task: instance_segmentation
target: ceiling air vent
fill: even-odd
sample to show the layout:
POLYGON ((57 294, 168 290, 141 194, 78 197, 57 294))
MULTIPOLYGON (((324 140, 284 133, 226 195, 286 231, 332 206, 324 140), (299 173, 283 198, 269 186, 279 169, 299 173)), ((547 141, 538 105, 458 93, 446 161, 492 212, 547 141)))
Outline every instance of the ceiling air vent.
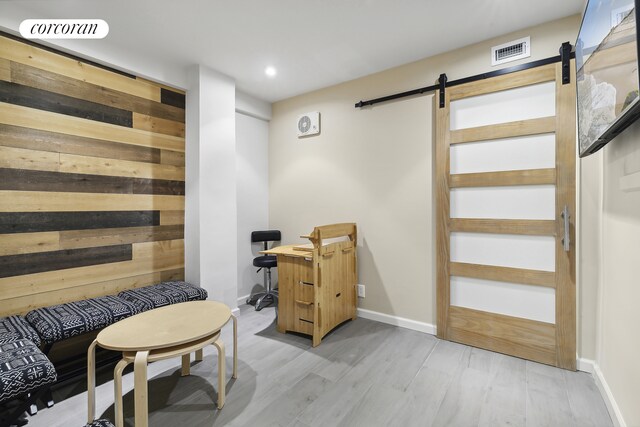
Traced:
POLYGON ((527 37, 520 39, 496 46, 491 48, 492 56, 492 66, 493 66, 525 58, 530 57, 530 37, 527 37))

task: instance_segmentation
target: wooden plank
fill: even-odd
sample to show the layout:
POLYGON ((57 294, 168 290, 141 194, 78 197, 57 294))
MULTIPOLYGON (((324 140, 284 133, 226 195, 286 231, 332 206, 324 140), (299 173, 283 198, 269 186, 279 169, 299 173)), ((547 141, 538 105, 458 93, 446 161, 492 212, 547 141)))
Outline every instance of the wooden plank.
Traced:
POLYGON ((93 283, 120 279, 148 273, 184 268, 184 241, 165 241, 133 244, 133 260, 99 265, 95 265, 10 277, 0 278, 0 300, 19 297, 37 293, 48 292, 93 283), (136 256, 136 246, 138 251, 136 256))
POLYGON ((0 212, 34 212, 41 211, 56 212, 110 210, 126 211, 137 210, 184 210, 184 196, 150 195, 108 194, 51 192, 29 192, 6 190, 0 190, 0 212))
POLYGON ((452 218, 450 221, 450 231, 461 232, 489 233, 504 234, 526 235, 555 236, 556 232, 556 222, 552 220, 523 220, 501 219, 452 218))
POLYGON ((442 339, 447 339, 450 299, 450 273, 449 269, 450 255, 450 232, 449 228, 450 210, 450 189, 449 185, 450 165, 450 92, 448 89, 445 93, 445 108, 440 108, 437 101, 440 96, 437 90, 435 95, 433 107, 436 111, 436 134, 435 161, 436 169, 435 173, 436 185, 436 276, 437 308, 437 336, 442 339))
MULTIPOLYGON (((0 233, 4 234, 13 233, 25 233, 68 230, 75 230, 130 227, 153 226, 160 225, 161 212, 152 210, 142 211, 99 211, 73 212, 22 212, 0 213, 0 233)), ((166 211, 170 212, 180 212, 184 211, 166 211)))
POLYGON ((185 213, 183 210, 179 211, 170 211, 164 210, 160 212, 160 225, 169 225, 184 224, 184 219, 185 213))
POLYGON ((80 174, 0 168, 0 190, 41 191, 69 192, 106 193, 135 194, 178 195, 185 195, 185 183, 181 181, 161 180, 141 178, 135 178, 80 174))
POLYGON ((151 132, 166 134, 184 138, 185 136, 185 124, 175 121, 158 118, 134 112, 133 115, 133 128, 144 130, 151 132))
POLYGON ((128 144, 184 152, 184 138, 153 133, 141 130, 135 129, 68 116, 61 114, 24 107, 0 102, 0 123, 4 124, 60 133, 128 144))
POLYGON ((11 62, 11 81, 24 85, 74 97, 117 108, 150 116, 185 123, 185 110, 179 108, 100 86, 41 69, 18 63, 11 62))
POLYGON ((16 62, 47 70, 62 75, 137 96, 154 101, 160 101, 160 88, 147 82, 130 78, 74 59, 8 38, 0 35, 0 57, 16 62))
POLYGON ((44 131, 23 127, 0 124, 0 146, 20 148, 32 150, 81 155, 151 163, 161 163, 161 150, 153 148, 90 138, 81 137, 53 132, 44 131))
POLYGON ((28 233, 12 234, 0 234, 0 256, 53 251, 59 250, 59 233, 54 231, 52 232, 28 233))
POLYGON ((110 159, 69 154, 60 154, 60 172, 98 175, 158 179, 181 181, 185 181, 185 168, 171 165, 156 164, 123 160, 110 159))
MULTIPOLYGON (((556 107, 557 121, 556 144, 556 161, 558 165, 558 170, 556 188, 557 236, 563 236, 563 221, 560 217, 559 213, 566 205, 570 213, 570 252, 565 252, 560 238, 556 238, 556 347, 557 355, 556 366, 570 370, 576 370, 576 285, 575 279, 576 265, 575 229, 576 205, 575 197, 576 191, 576 172, 575 168, 576 152, 576 134, 575 130, 576 116, 575 100, 576 96, 575 78, 568 84, 561 84, 562 71, 560 62, 556 66, 556 107)), ((571 60, 571 76, 575 75, 575 60, 571 60)))
POLYGON ((36 170, 47 171, 59 171, 59 153, 32 150, 0 146, 0 168, 10 168, 36 170))
POLYGON ((144 78, 139 76, 134 77, 138 80, 144 81, 152 85, 158 86, 158 87, 167 89, 177 93, 185 95, 186 93, 184 90, 169 86, 162 83, 147 79, 144 78))
POLYGON ((4 102, 17 105, 48 111, 99 122, 108 123, 129 128, 133 126, 133 121, 132 112, 100 104, 89 101, 30 87, 8 82, 0 81, 0 102, 4 102))
POLYGON ((185 195, 185 181, 150 179, 136 179, 132 178, 132 194, 144 194, 167 195, 185 195))
POLYGON ((161 150, 161 157, 160 163, 165 164, 178 166, 185 167, 185 152, 179 152, 167 150, 161 150))
POLYGON ((3 300, 0 310, 0 316, 19 315, 23 315, 32 310, 41 307, 60 304, 108 295, 114 295, 124 290, 137 288, 150 285, 169 280, 184 280, 184 268, 175 269, 155 272, 96 283, 87 283, 79 286, 66 288, 42 293, 36 293, 20 297, 7 299, 3 300))
POLYGON ((517 283, 555 288, 555 273, 546 271, 504 267, 453 262, 450 265, 450 274, 453 276, 459 276, 487 280, 517 283))
POLYGON ((119 262, 132 259, 132 249, 131 245, 117 245, 101 247, 67 250, 0 256, 0 278, 11 277, 78 267, 119 262))
POLYGON ((526 86, 552 81, 555 79, 555 64, 542 66, 514 73, 477 81, 447 88, 451 101, 459 99, 481 95, 526 86))
POLYGON ((126 244, 167 240, 176 240, 184 238, 184 225, 178 225, 137 227, 115 228, 84 230, 61 231, 59 235, 60 243, 60 249, 72 249, 105 246, 126 244))
POLYGON ((178 108, 185 109, 186 97, 184 93, 179 93, 179 92, 162 87, 161 90, 161 103, 168 105, 171 105, 178 108))
POLYGON ((0 58, 0 80, 5 81, 11 81, 10 61, 7 60, 3 58, 0 58))
POLYGON ((319 235, 317 236, 323 239, 327 239, 340 237, 354 235, 356 231, 356 227, 355 223, 341 223, 337 224, 333 224, 315 227, 314 231, 318 231, 319 235))
POLYGON ((531 185, 553 185, 556 181, 556 172, 554 167, 547 169, 519 170, 510 171, 492 172, 477 173, 459 174, 450 175, 449 184, 450 188, 475 187, 506 186, 531 185))
POLYGON ((556 126, 556 121, 555 116, 547 117, 496 124, 455 130, 451 131, 451 144, 455 144, 482 141, 516 137, 549 133, 555 132, 556 126))
POLYGON ((544 363, 554 365, 556 360, 555 341, 555 325, 548 323, 491 313, 451 305, 449 312, 449 326, 448 335, 451 340, 486 349, 544 363))

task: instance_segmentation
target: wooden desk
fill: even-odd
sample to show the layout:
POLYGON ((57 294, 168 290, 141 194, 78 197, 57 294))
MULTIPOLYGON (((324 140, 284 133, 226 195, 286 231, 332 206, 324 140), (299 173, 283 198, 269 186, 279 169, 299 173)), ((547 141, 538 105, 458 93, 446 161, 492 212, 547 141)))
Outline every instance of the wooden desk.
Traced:
POLYGON ((322 338, 339 324, 356 318, 357 272, 356 247, 357 243, 357 229, 355 223, 348 223, 315 227, 312 233, 301 237, 310 239, 311 244, 282 246, 260 252, 277 256, 279 284, 278 321, 277 328, 279 332, 291 331, 312 335, 314 347, 320 344, 322 338), (346 237, 346 240, 331 243, 325 240, 346 237))
POLYGON ((196 360, 202 360, 202 349, 206 346, 212 344, 218 349, 218 409, 223 407, 225 399, 225 348, 220 336, 220 330, 232 318, 234 322, 234 352, 233 377, 237 378, 237 323, 228 306, 219 302, 211 301, 191 301, 167 306, 147 311, 120 321, 102 330, 88 349, 88 421, 93 421, 95 414, 95 349, 97 344, 106 349, 123 352, 123 357, 114 370, 115 412, 116 427, 123 427, 122 394, 122 373, 127 364, 134 363, 134 391, 135 423, 136 427, 148 427, 147 362, 182 356, 182 375, 189 375, 190 353, 196 352, 196 360))

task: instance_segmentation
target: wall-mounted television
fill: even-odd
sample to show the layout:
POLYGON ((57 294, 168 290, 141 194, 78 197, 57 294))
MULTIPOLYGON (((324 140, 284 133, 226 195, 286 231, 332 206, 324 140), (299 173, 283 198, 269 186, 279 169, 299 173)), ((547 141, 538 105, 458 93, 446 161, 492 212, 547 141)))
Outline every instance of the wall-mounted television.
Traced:
POLYGON ((577 96, 579 153, 582 158, 599 150, 632 123, 640 116, 640 100, 639 96, 640 82, 638 62, 637 7, 639 0, 588 0, 576 44, 577 96))

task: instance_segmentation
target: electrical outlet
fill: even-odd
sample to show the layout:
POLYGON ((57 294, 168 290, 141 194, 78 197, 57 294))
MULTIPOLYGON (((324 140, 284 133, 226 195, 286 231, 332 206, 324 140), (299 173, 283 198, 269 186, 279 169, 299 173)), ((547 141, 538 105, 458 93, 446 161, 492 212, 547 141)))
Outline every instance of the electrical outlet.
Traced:
POLYGON ((364 298, 365 296, 365 285, 361 284, 358 284, 357 287, 357 296, 361 298, 364 298))

